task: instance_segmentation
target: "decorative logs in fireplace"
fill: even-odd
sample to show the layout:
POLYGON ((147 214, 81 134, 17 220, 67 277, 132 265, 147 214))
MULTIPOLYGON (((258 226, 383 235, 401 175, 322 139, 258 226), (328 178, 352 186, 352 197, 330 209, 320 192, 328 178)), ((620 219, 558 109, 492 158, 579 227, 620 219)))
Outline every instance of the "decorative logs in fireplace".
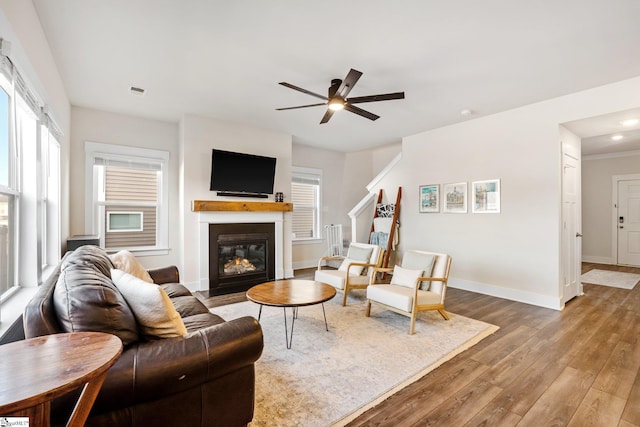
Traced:
POLYGON ((209 224, 209 295, 219 295, 245 291, 256 284, 268 281, 275 280, 275 227, 273 223, 231 223, 219 224, 209 224))

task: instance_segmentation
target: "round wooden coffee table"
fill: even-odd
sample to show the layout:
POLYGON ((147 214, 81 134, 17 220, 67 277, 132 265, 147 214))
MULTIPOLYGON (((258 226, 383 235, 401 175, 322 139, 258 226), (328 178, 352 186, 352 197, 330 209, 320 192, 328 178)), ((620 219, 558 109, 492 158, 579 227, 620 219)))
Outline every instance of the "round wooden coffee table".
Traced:
POLYGON ((94 401, 105 379, 109 368, 116 362, 122 352, 122 342, 114 335, 96 332, 78 332, 48 335, 15 342, 0 346, 0 415, 5 416, 28 417, 32 426, 50 426, 50 401, 81 386, 85 387, 66 426, 84 426, 94 401))
POLYGON ((336 289, 328 284, 311 280, 291 279, 284 279, 260 284, 253 287, 248 290, 246 295, 248 300, 260 305, 258 320, 260 319, 263 306, 283 307, 286 343, 287 349, 291 348, 294 324, 297 317, 299 307, 320 304, 322 305, 323 313, 325 324, 325 328, 328 332, 328 326, 323 303, 333 298, 336 294, 336 289), (291 331, 289 332, 287 325, 286 307, 292 308, 293 312, 291 326, 291 331))

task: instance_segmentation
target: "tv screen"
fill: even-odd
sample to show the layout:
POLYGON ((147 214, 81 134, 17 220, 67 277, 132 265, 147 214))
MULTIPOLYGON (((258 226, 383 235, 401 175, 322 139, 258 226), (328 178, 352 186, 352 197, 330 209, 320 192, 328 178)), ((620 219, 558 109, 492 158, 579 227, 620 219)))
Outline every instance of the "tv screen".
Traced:
POLYGON ((212 149, 212 160, 210 190, 226 193, 273 194, 273 190, 276 165, 276 158, 212 149))

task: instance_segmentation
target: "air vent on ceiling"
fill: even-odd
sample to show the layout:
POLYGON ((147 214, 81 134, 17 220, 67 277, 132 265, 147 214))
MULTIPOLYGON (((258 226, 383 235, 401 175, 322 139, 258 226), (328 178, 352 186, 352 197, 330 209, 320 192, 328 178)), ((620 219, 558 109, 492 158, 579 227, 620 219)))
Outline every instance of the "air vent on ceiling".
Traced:
POLYGON ((130 92, 131 94, 141 96, 145 94, 145 89, 133 86, 130 87, 130 92))

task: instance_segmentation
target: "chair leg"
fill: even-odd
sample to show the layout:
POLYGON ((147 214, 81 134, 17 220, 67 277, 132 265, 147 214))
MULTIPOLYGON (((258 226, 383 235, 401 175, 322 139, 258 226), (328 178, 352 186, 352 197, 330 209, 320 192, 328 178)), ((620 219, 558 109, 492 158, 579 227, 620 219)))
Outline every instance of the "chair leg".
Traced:
POLYGON ((366 313, 366 317, 370 317, 371 307, 371 300, 367 300, 367 304, 366 313))
POLYGON ((444 309, 443 307, 442 309, 438 309, 438 311, 445 320, 449 320, 449 318, 445 310, 444 309))
POLYGON ((348 289, 345 285, 345 288, 343 292, 343 299, 342 306, 346 306, 347 297, 348 293, 348 289))
POLYGON ((414 334, 416 319, 417 315, 417 311, 415 309, 412 313, 411 317, 410 328, 410 335, 412 335, 414 334))

